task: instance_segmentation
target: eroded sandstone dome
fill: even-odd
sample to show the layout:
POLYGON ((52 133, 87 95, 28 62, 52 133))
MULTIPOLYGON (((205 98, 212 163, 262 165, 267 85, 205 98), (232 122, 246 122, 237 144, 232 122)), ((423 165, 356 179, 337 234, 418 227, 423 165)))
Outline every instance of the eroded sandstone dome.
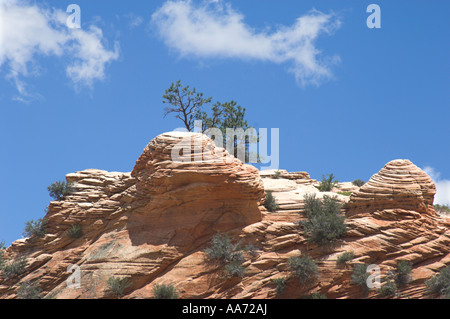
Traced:
POLYGON ((408 160, 402 159, 398 159, 389 162, 376 174, 372 176, 370 180, 351 196, 350 201, 347 206, 347 211, 349 215, 360 213, 372 212, 385 209, 400 209, 411 210, 422 213, 434 213, 433 204, 436 188, 432 179, 421 169, 408 160))

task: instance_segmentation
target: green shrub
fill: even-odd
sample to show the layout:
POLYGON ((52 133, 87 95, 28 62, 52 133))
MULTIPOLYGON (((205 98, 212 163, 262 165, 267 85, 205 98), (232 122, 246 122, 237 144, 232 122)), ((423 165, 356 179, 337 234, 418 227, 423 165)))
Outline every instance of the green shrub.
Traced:
POLYGON ((440 273, 434 276, 428 280, 426 282, 426 286, 429 293, 436 294, 440 295, 446 298, 450 298, 450 266, 446 266, 448 267, 441 269, 440 273))
POLYGON ((216 234, 213 238, 209 247, 204 250, 208 258, 225 262, 230 261, 233 253, 236 249, 236 245, 232 244, 228 236, 226 235, 216 234))
POLYGON ((119 298, 124 296, 124 292, 126 288, 128 288, 130 284, 127 278, 111 277, 110 277, 107 282, 108 291, 114 296, 119 298))
POLYGON ((397 290, 397 286, 394 281, 393 281, 388 278, 385 283, 384 286, 383 284, 379 290, 380 295, 387 297, 392 297, 396 295, 397 290))
POLYGON ((20 286, 17 292, 17 297, 20 299, 42 299, 42 290, 38 284, 37 282, 32 283, 29 281, 24 281, 20 286))
POLYGON ((312 258, 308 256, 302 257, 297 257, 295 256, 288 259, 288 264, 290 268, 294 271, 296 276, 298 280, 301 284, 305 284, 310 283, 316 280, 318 276, 318 267, 316 263, 312 258))
POLYGON ((18 276, 24 273, 25 273, 27 264, 26 258, 22 256, 21 256, 8 263, 5 262, 2 268, 3 274, 6 278, 11 278, 15 276, 18 276))
POLYGON ((286 287, 287 283, 287 279, 284 277, 280 277, 282 278, 277 278, 272 280, 275 285, 276 283, 276 291, 278 295, 281 295, 284 291, 286 287))
POLYGON ((0 270, 2 269, 5 263, 4 256, 3 258, 6 247, 5 246, 5 242, 3 241, 1 242, 0 243, 0 270))
POLYGON ((443 205, 435 204, 434 207, 435 211, 441 213, 445 213, 449 214, 450 212, 450 207, 447 205, 443 205))
POLYGON ((82 228, 80 224, 73 224, 66 232, 67 236, 68 236, 75 239, 78 238, 79 238, 83 235, 82 228))
POLYGON ((353 251, 349 251, 351 252, 345 252, 338 256, 336 261, 338 265, 339 264, 344 264, 354 259, 354 255, 353 251))
POLYGON ((341 214, 340 209, 341 209, 341 205, 336 197, 324 196, 323 201, 315 198, 315 195, 305 195, 305 209, 307 220, 298 222, 299 226, 304 230, 304 234, 308 241, 321 245, 329 244, 346 234, 347 228, 345 221, 345 216, 341 214))
POLYGON ((176 299, 178 298, 178 294, 175 288, 172 284, 166 285, 163 284, 159 285, 158 284, 153 287, 153 293, 154 299, 176 299))
POLYGON ((73 191, 73 182, 57 181, 49 186, 48 186, 49 195, 55 200, 60 201, 65 199, 65 197, 70 195, 73 191))
POLYGON ((26 222, 24 231, 22 233, 24 237, 31 237, 35 236, 40 237, 44 237, 46 233, 47 221, 48 223, 47 219, 42 219, 42 218, 35 221, 34 220, 26 222))
POLYGON ((360 179, 357 179, 353 181, 352 184, 359 187, 363 186, 365 183, 366 182, 360 179))
POLYGON ((327 296, 326 295, 319 292, 313 292, 315 293, 311 293, 307 298, 308 299, 327 299, 327 296))
POLYGON ((233 261, 225 265, 224 269, 226 273, 230 276, 235 277, 243 277, 245 272, 245 269, 239 261, 233 261))
POLYGON ((273 212, 280 208, 276 202, 276 200, 271 191, 267 191, 266 194, 266 198, 264 203, 264 207, 270 212, 273 212))
POLYGON ((331 191, 336 185, 338 182, 335 178, 333 174, 322 175, 322 180, 318 189, 323 192, 327 191, 331 191))
POLYGON ((245 260, 245 258, 242 252, 239 244, 232 244, 228 236, 219 234, 216 234, 213 238, 211 243, 209 247, 204 250, 209 259, 216 260, 223 263, 225 272, 231 276, 235 276, 242 277, 245 271, 245 267, 242 266, 245 260))
POLYGON ((348 191, 341 191, 337 193, 344 196, 351 196, 352 192, 348 191))
POLYGON ((279 179, 281 176, 281 172, 280 171, 276 171, 275 175, 272 177, 275 179, 279 179))
POLYGON ((398 286, 403 286, 407 284, 407 283, 410 279, 410 274, 412 271, 412 264, 404 260, 397 263, 397 268, 395 277, 395 281, 398 286))
POLYGON ((351 282, 355 285, 359 286, 366 292, 370 289, 367 285, 367 280, 370 274, 367 271, 368 265, 366 264, 356 264, 354 267, 353 272, 351 278, 351 282))

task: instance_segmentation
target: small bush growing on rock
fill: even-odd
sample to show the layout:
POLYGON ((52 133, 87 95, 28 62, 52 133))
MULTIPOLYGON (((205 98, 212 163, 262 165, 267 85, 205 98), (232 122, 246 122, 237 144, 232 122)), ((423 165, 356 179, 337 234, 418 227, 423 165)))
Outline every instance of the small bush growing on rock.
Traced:
POLYGON ((354 255, 353 251, 349 251, 351 252, 345 252, 338 256, 336 261, 338 265, 339 264, 345 264, 350 261, 354 259, 354 255))
POLYGON ((78 238, 79 238, 83 235, 82 228, 80 224, 73 224, 66 232, 67 236, 68 236, 75 239, 78 238))
POLYGON ((341 205, 335 197, 324 196, 323 201, 315 198, 315 195, 305 195, 305 209, 307 220, 298 222, 299 226, 304 230, 304 234, 308 241, 321 245, 325 245, 331 243, 345 234, 347 230, 347 227, 345 223, 345 217, 340 213, 341 205))
POLYGON ((441 295, 441 296, 446 298, 450 298, 450 266, 446 266, 448 267, 441 269, 440 273, 436 275, 430 279, 426 281, 426 286, 429 293, 441 295))
POLYGON ((5 262, 3 256, 6 248, 5 246, 5 242, 3 241, 1 242, 0 243, 0 271, 3 267, 5 262))
POLYGON ((312 258, 308 256, 302 257, 295 257, 297 256, 288 258, 288 264, 290 268, 294 271, 296 276, 298 280, 301 284, 305 284, 310 283, 316 280, 318 276, 318 267, 316 263, 312 258))
POLYGON ((385 283, 384 286, 383 284, 379 290, 380 295, 386 297, 394 297, 396 294, 397 290, 397 286, 394 281, 393 281, 388 278, 385 283))
POLYGON ((434 207, 435 211, 441 213, 450 214, 450 207, 447 205, 443 205, 435 204, 434 207))
POLYGON ((333 174, 322 175, 322 180, 318 189, 323 192, 330 191, 335 187, 338 182, 335 178, 333 174))
POLYGON ((356 285, 361 287, 362 288, 364 292, 366 292, 370 289, 367 285, 367 280, 370 274, 367 271, 368 265, 366 264, 356 264, 354 267, 353 272, 351 278, 351 282, 356 285))
POLYGON ((264 207, 270 212, 273 212, 280 208, 276 202, 276 200, 271 191, 267 191, 266 194, 266 198, 264 203, 264 207))
POLYGON ((237 261, 232 261, 225 265, 224 269, 226 273, 230 276, 235 277, 243 277, 245 272, 245 267, 243 267, 241 262, 237 261))
POLYGON ((124 292, 127 287, 129 287, 130 284, 127 278, 111 277, 110 277, 107 282, 108 292, 115 296, 119 298, 124 296, 124 292))
POLYGON ((353 181, 352 184, 359 187, 363 186, 365 183, 366 182, 360 179, 357 179, 353 181))
POLYGON ((153 287, 153 298, 156 299, 176 299, 178 298, 178 294, 175 287, 171 284, 167 285, 163 284, 159 285, 158 284, 153 287))
POLYGON ((57 181, 49 186, 48 186, 49 195, 55 200, 60 201, 65 199, 65 197, 70 195, 73 191, 73 182, 57 181))
POLYGON ((42 290, 37 282, 32 283, 29 281, 24 281, 20 286, 17 293, 17 297, 20 299, 42 299, 42 290))
POLYGON ((275 179, 279 179, 281 176, 281 172, 280 171, 276 171, 273 177, 275 179))
POLYGON ((218 260, 225 262, 230 260, 233 252, 236 250, 236 245, 232 244, 231 241, 227 235, 216 234, 213 238, 209 247, 204 250, 208 258, 218 260))
POLYGON ((242 265, 246 259, 241 251, 240 245, 231 243, 231 241, 227 235, 216 234, 213 238, 211 243, 209 247, 205 249, 205 253, 210 259, 219 261, 224 264, 224 269, 227 274, 231 276, 235 276, 242 277, 246 269, 242 265))
POLYGON ((26 222, 25 228, 22 234, 23 234, 24 237, 30 237, 35 236, 40 237, 44 237, 46 233, 47 219, 39 219, 35 221, 34 220, 26 222))
POLYGON ((314 292, 304 298, 302 299, 327 299, 327 296, 326 295, 319 292, 314 292))
POLYGON ((26 258, 25 257, 21 256, 8 263, 4 263, 3 268, 2 266, 3 275, 7 278, 11 278, 15 276, 18 276, 24 273, 25 273, 27 264, 26 258))
POLYGON ((397 268, 395 277, 395 281, 397 285, 402 286, 406 285, 407 283, 410 279, 410 274, 412 271, 412 267, 411 263, 408 262, 403 260, 404 261, 399 261, 397 264, 397 268))
POLYGON ((279 295, 281 295, 284 291, 286 287, 287 281, 288 280, 284 277, 280 277, 282 278, 277 278, 272 280, 275 285, 276 283, 276 293, 279 295))

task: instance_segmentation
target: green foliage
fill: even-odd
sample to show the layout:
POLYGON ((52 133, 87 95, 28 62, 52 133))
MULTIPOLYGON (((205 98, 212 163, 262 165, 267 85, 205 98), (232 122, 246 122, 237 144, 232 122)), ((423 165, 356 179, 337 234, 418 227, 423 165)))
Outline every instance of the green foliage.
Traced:
POLYGON ((131 285, 130 284, 127 278, 111 277, 110 277, 107 282, 108 291, 114 296, 119 298, 124 296, 124 292, 126 288, 127 288, 131 285))
POLYGON ((380 295, 386 297, 393 297, 396 295, 397 291, 397 287, 396 283, 388 278, 385 283, 383 284, 379 290, 380 295))
POLYGON ((277 278, 272 280, 275 285, 276 283, 276 293, 279 295, 281 295, 284 291, 286 287, 287 283, 287 279, 284 277, 280 277, 282 278, 277 278))
POLYGON ((0 270, 2 269, 5 263, 4 256, 3 258, 5 250, 4 246, 4 242, 3 242, 1 243, 0 244, 0 270))
POLYGON ((280 171, 276 171, 274 176, 272 177, 275 179, 279 179, 281 176, 281 172, 280 171))
POLYGON ((54 200, 61 201, 65 199, 65 197, 71 195, 74 190, 72 182, 58 181, 56 181, 48 187, 49 194, 54 200))
POLYGON ((227 274, 231 276, 235 276, 242 277, 246 269, 242 265, 245 260, 244 254, 240 251, 240 245, 231 243, 231 241, 227 235, 216 234, 213 238, 211 243, 209 247, 204 250, 209 259, 218 261, 224 264, 224 269, 227 274))
POLYGON ((434 276, 428 280, 426 282, 426 286, 429 293, 436 294, 440 295, 446 298, 450 298, 450 266, 446 266, 448 267, 441 269, 440 273, 434 276))
MULTIPOLYGON (((188 86, 182 87, 181 82, 178 81, 171 84, 170 88, 166 90, 163 96, 163 103, 168 105, 165 108, 164 117, 173 112, 176 118, 182 121, 188 131, 193 131, 195 120, 202 120, 202 131, 207 135, 216 135, 212 132, 208 132, 209 129, 216 128, 221 131, 223 140, 227 149, 234 146, 234 156, 238 158, 238 145, 242 145, 246 162, 250 159, 249 140, 257 141, 257 137, 253 133, 245 119, 246 109, 240 106, 234 101, 222 103, 217 101, 205 111, 202 108, 212 102, 212 97, 204 98, 202 93, 197 93, 195 88, 192 89, 188 86), (227 129, 233 129, 236 135, 232 136, 227 136, 227 129)), ((225 145, 218 145, 222 147, 225 145)))
POLYGON ((30 237, 35 236, 40 237, 44 237, 46 233, 47 221, 48 223, 47 219, 39 219, 35 221, 34 220, 26 222, 24 231, 22 233, 24 237, 30 237))
POLYGON ((314 194, 310 195, 306 194, 305 197, 305 209, 307 220, 298 222, 300 227, 304 230, 305 237, 311 242, 321 245, 326 245, 331 243, 346 234, 347 228, 345 221, 345 216, 340 213, 341 206, 340 202, 334 197, 324 196, 323 200, 317 199, 314 194))
POLYGON ((366 182, 360 179, 357 179, 353 181, 352 184, 359 187, 363 186, 365 183, 366 182))
POLYGON ((178 294, 175 287, 171 284, 167 285, 163 284, 158 285, 158 284, 153 287, 153 293, 154 299, 176 299, 178 298, 178 294))
POLYGON ((353 193, 349 191, 341 191, 337 193, 344 196, 349 196, 353 193))
POLYGON ((230 261, 233 253, 236 249, 236 245, 232 244, 231 241, 227 235, 216 234, 213 238, 209 247, 205 249, 206 255, 211 259, 219 260, 225 262, 230 261))
POLYGON ((83 235, 82 226, 79 224, 73 224, 66 232, 67 236, 68 236, 75 239, 78 238, 79 238, 83 235))
POLYGON ((403 260, 404 261, 399 261, 397 264, 397 268, 395 277, 395 281, 398 286, 402 286, 406 285, 410 278, 410 274, 412 271, 412 267, 411 263, 408 262, 403 260))
POLYGON ((2 269, 3 275, 7 278, 11 278, 15 276, 19 276, 24 273, 25 273, 27 264, 26 258, 22 256, 21 256, 8 263, 4 262, 2 269))
POLYGON ((354 267, 353 272, 351 276, 351 282, 355 285, 360 286, 363 290, 363 291, 367 292, 369 288, 367 285, 367 280, 370 274, 367 271, 368 265, 366 264, 356 264, 354 267))
POLYGON ((163 103, 168 104, 165 108, 164 117, 171 113, 174 113, 176 118, 182 121, 188 131, 193 131, 194 127, 194 122, 203 105, 211 102, 212 98, 204 98, 202 93, 197 93, 195 88, 192 89, 188 86, 182 87, 180 80, 171 84, 170 88, 166 90, 163 96, 163 103))
POLYGON ((31 281, 24 281, 20 286, 17 293, 17 297, 20 299, 42 299, 42 294, 41 296, 42 290, 38 283, 34 282, 34 283, 29 282, 31 281))
POLYGON ((335 178, 333 174, 322 175, 322 180, 318 189, 323 192, 327 191, 331 191, 336 185, 338 182, 335 178))
POLYGON ((354 255, 353 251, 349 251, 351 252, 345 252, 338 256, 336 261, 338 265, 339 264, 345 264, 350 261, 354 259, 354 255))
POLYGON ((316 263, 312 258, 308 256, 302 257, 293 256, 288 259, 288 264, 290 268, 294 271, 296 276, 298 280, 301 284, 305 284, 310 283, 316 280, 318 276, 318 267, 316 263))
POLYGON ((442 205, 436 204, 435 203, 434 208, 436 212, 450 214, 450 207, 447 205, 442 205))
POLYGON ((233 260, 229 262, 229 263, 225 265, 224 269, 226 273, 230 276, 235 277, 243 277, 245 272, 245 267, 242 266, 243 261, 237 260, 233 260))
POLYGON ((252 129, 245 118, 246 109, 238 105, 237 102, 232 100, 232 101, 223 103, 217 102, 212 106, 210 112, 199 111, 196 115, 196 119, 202 121, 202 129, 206 135, 216 138, 215 133, 209 129, 215 128, 219 129, 222 135, 223 141, 224 144, 218 146, 225 147, 231 154, 245 162, 249 162, 251 157, 254 162, 258 161, 257 155, 250 152, 250 141, 255 143, 259 140, 255 129, 252 129), (229 149, 233 147, 233 152, 229 149), (241 153, 239 155, 239 148, 241 153))
POLYGON ((327 296, 326 295, 319 292, 313 292, 315 293, 311 293, 309 296, 308 295, 306 299, 327 299, 327 296))
POLYGON ((276 200, 271 191, 267 191, 266 194, 266 198, 264 203, 264 207, 270 212, 273 212, 280 208, 276 202, 276 200))

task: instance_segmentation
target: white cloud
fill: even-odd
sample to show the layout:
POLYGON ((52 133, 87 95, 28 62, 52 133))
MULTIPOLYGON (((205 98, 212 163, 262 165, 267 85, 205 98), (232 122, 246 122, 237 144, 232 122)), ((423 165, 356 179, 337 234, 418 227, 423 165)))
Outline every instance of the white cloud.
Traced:
POLYGON ((128 24, 131 29, 133 29, 140 26, 144 21, 144 18, 141 16, 137 16, 132 13, 125 15, 125 18, 129 20, 128 24))
POLYGON ((300 85, 313 84, 319 85, 322 81, 332 77, 330 65, 340 60, 338 56, 323 58, 320 51, 315 47, 315 40, 322 34, 332 34, 340 25, 339 19, 332 14, 326 14, 313 10, 298 18, 292 26, 280 26, 274 31, 258 31, 244 23, 244 16, 232 9, 230 5, 223 1, 209 1, 196 4, 189 0, 176 0, 174 1, 166 1, 152 16, 152 21, 156 26, 163 40, 168 47, 175 50, 183 57, 188 56, 199 58, 231 58, 268 61, 273 63, 289 65, 289 70, 294 73, 300 85))
POLYGON ((428 166, 422 169, 425 172, 432 178, 436 185, 436 190, 435 201, 434 199, 435 204, 446 205, 450 205, 450 180, 442 180, 440 177, 440 173, 435 170, 434 168, 428 166))
POLYGON ((93 25, 87 29, 71 29, 66 26, 66 22, 68 15, 65 11, 58 9, 46 9, 22 0, 0 0, 0 72, 15 84, 19 94, 23 97, 31 96, 26 89, 24 78, 33 75, 38 75, 40 67, 35 58, 39 56, 67 57, 71 62, 66 68, 66 74, 74 83, 91 86, 94 81, 103 79, 105 75, 105 66, 118 58, 118 44, 115 44, 114 50, 105 49, 103 35, 101 30, 93 25))

